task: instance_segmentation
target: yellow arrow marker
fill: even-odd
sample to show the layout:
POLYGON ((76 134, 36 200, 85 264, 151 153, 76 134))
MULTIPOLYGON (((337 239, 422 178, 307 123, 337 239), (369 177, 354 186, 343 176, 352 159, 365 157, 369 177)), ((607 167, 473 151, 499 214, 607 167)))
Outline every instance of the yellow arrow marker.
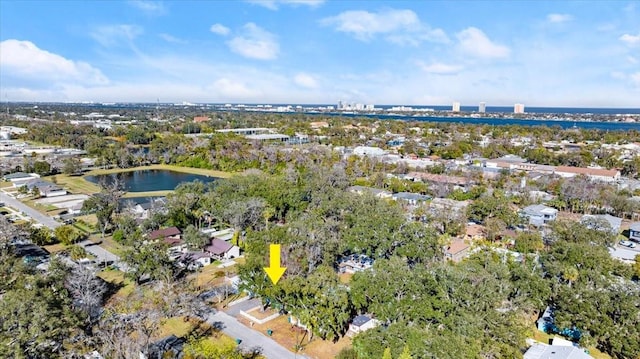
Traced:
POLYGON ((273 284, 277 284, 277 283, 282 276, 286 270, 286 267, 281 267, 281 263, 280 259, 281 253, 281 244, 270 244, 270 256, 269 267, 264 267, 265 271, 273 283, 273 284))

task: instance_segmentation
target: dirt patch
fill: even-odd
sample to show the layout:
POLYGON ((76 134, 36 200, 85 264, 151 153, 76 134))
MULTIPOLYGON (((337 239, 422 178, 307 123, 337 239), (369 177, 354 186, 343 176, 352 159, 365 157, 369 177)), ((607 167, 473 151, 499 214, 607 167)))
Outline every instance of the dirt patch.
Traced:
POLYGON ((267 323, 261 325, 256 323, 252 325, 246 318, 238 317, 239 321, 246 326, 259 331, 267 335, 267 330, 271 329, 272 333, 271 338, 284 347, 294 352, 298 349, 298 353, 305 354, 308 358, 317 359, 328 359, 335 358, 342 349, 351 346, 351 339, 345 336, 335 343, 315 337, 310 341, 307 332, 303 329, 290 324, 287 315, 283 315, 267 323))

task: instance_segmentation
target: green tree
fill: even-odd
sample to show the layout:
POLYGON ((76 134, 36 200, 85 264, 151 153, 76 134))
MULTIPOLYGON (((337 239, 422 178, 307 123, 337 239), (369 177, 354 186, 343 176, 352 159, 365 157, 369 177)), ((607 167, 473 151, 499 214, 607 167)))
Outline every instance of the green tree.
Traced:
POLYGON ((71 245, 77 242, 81 238, 81 234, 74 227, 70 225, 64 225, 56 228, 54 231, 56 238, 62 243, 66 245, 71 245))
POLYGON ((35 162, 34 163, 34 172, 40 175, 40 176, 44 176, 50 174, 51 172, 51 166, 48 162, 42 161, 37 161, 35 162))
POLYGON ((405 346, 402 353, 401 354, 398 358, 399 359, 411 359, 413 358, 410 351, 408 346, 405 346))
POLYGON ((183 231, 182 237, 185 242, 191 250, 195 250, 197 251, 202 250, 209 241, 209 237, 203 233, 194 226, 190 225, 183 231))
POLYGON ((51 232, 48 228, 44 227, 39 227, 31 226, 29 229, 29 237, 33 243, 41 246, 46 245, 54 244, 56 242, 56 238, 53 237, 51 232))
POLYGON ((63 166, 62 170, 63 174, 70 175, 74 175, 80 173, 82 168, 80 160, 74 157, 68 157, 70 158, 66 158, 63 162, 63 166))

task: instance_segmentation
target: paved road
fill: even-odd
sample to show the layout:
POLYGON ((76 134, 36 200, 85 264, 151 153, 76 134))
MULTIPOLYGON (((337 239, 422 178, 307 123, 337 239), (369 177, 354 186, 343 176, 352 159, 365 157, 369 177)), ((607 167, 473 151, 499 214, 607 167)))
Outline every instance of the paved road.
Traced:
POLYGON ((223 312, 219 312, 209 316, 207 322, 215 327, 221 325, 223 332, 233 338, 237 338, 242 340, 240 347, 244 348, 261 347, 263 355, 268 359, 302 359, 307 357, 301 354, 295 354, 286 349, 276 342, 264 334, 249 328, 240 323, 233 317, 223 312))
POLYGON ((42 224, 47 227, 53 230, 62 224, 56 221, 52 218, 39 212, 16 199, 0 191, 0 202, 4 202, 6 206, 7 205, 17 210, 26 214, 37 222, 42 224))

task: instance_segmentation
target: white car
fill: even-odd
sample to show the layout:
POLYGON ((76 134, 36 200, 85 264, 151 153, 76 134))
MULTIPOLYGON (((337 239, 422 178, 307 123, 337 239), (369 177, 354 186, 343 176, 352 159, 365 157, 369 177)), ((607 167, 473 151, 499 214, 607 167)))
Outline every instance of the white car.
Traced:
POLYGON ((622 240, 618 243, 622 246, 624 246, 630 248, 635 248, 636 246, 636 244, 630 241, 622 240))

